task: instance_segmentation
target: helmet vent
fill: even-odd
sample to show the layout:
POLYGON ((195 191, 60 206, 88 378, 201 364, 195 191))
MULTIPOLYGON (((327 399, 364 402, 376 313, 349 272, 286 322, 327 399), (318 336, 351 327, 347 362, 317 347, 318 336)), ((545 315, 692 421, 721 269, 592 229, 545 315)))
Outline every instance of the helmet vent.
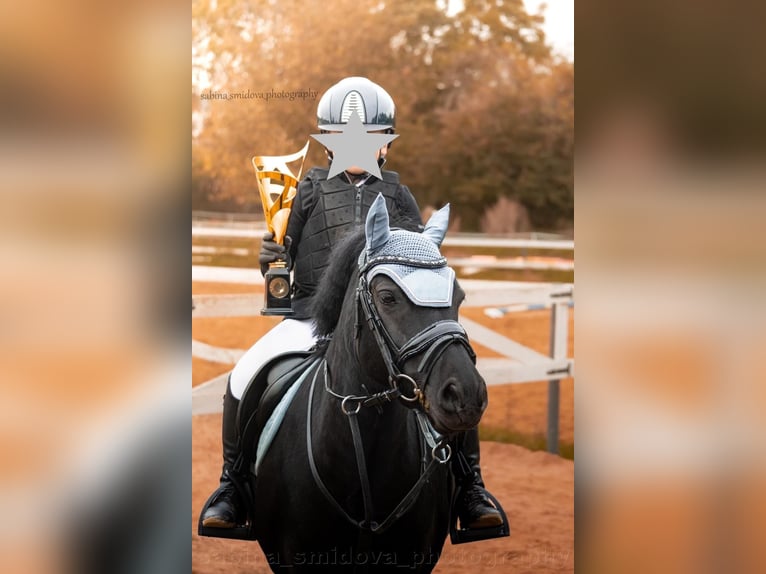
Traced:
POLYGON ((356 91, 351 91, 346 96, 343 102, 341 110, 341 123, 347 123, 351 113, 357 112, 363 124, 367 122, 366 114, 363 100, 361 94, 356 91))

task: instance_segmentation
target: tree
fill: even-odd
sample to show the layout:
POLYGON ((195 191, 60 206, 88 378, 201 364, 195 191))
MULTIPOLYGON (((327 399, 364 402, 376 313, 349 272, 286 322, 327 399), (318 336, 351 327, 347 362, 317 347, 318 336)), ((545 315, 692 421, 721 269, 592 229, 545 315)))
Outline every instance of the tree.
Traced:
MULTIPOLYGON (((196 129, 192 142, 194 155, 201 157, 192 177, 201 178, 194 198, 207 194, 211 202, 258 210, 257 192, 250 159, 251 155, 284 154, 298 150, 316 129, 315 112, 319 94, 346 75, 364 75, 388 89, 397 104, 397 133, 387 167, 400 172, 422 206, 452 202, 461 217, 464 229, 478 229, 483 211, 504 195, 518 201, 528 210, 533 225, 550 228, 572 219, 573 65, 553 59, 541 29, 542 17, 526 13, 522 0, 466 1, 464 11, 451 17, 432 0, 336 0, 324 4, 268 0, 195 0, 193 7, 193 105, 196 129), (316 90, 316 99, 202 100, 205 90, 226 92, 270 90, 316 90)), ((326 165, 323 149, 312 140, 307 165, 326 165)))

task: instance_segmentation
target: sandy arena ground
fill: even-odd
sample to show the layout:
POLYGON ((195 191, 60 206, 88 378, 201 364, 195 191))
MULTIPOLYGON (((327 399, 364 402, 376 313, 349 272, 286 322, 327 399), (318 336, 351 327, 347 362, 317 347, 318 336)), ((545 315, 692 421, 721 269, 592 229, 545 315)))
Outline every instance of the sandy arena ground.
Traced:
MULTIPOLYGON (((536 573, 561 573, 574 572, 574 462, 543 452, 533 452, 515 445, 483 441, 481 445, 483 475, 488 488, 502 503, 509 517, 512 535, 508 538, 480 542, 452 547, 448 541, 435 573, 467 574, 491 572, 536 573)), ((193 421, 193 465, 192 520, 193 574, 223 574, 266 573, 270 571, 257 543, 198 537, 196 533, 197 516, 208 495, 216 488, 220 471, 220 414, 194 416, 193 421)), ((482 420, 482 426, 530 435, 544 434, 546 422, 547 382, 489 387, 489 406, 482 420)), ((202 318, 193 320, 193 339, 220 347, 246 349, 280 319, 274 318, 251 317, 247 318, 202 318)), ((465 309, 466 316, 542 353, 548 353, 549 311, 536 311, 509 314, 496 320, 485 316, 482 309, 465 309)), ((560 438, 563 443, 574 443, 573 379, 564 379, 561 384, 560 438)), ((193 387, 229 370, 232 366, 193 358, 193 387)), ((194 282, 193 293, 251 293, 260 289, 255 286, 194 282)), ((573 317, 569 329, 569 350, 573 357, 573 317)), ((492 352, 477 346, 479 356, 495 356, 492 352)))

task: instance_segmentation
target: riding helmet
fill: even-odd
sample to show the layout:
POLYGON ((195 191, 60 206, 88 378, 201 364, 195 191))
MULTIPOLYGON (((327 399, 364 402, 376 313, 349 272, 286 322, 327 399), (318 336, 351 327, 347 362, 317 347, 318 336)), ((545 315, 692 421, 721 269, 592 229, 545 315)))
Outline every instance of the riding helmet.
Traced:
POLYGON ((366 78, 362 77, 349 77, 340 81, 328 89, 321 98, 317 108, 317 123, 320 130, 327 131, 342 131, 351 113, 357 111, 367 131, 386 130, 392 132, 395 125, 395 105, 393 99, 382 87, 366 78))

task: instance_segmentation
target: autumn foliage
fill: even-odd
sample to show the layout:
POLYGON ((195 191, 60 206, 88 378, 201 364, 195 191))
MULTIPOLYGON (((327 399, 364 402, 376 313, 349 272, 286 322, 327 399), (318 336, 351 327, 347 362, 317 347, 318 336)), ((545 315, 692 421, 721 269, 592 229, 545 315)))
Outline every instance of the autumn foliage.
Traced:
MULTIPOLYGON (((385 87, 397 103, 397 139, 392 146, 387 167, 399 172, 403 182, 409 185, 422 208, 450 202, 460 218, 462 231, 481 230, 487 211, 504 197, 525 212, 524 225, 539 230, 571 229, 573 210, 574 63, 552 54, 541 29, 542 17, 526 13, 522 0, 466 1, 464 10, 451 15, 434 0, 331 0, 323 3, 288 0, 195 0, 193 4, 192 167, 193 209, 260 212, 260 206, 250 156, 296 152, 316 130, 315 115, 317 100, 328 87, 349 74, 366 76, 385 87)), ((323 148, 312 141, 306 167, 326 164, 323 148)))

